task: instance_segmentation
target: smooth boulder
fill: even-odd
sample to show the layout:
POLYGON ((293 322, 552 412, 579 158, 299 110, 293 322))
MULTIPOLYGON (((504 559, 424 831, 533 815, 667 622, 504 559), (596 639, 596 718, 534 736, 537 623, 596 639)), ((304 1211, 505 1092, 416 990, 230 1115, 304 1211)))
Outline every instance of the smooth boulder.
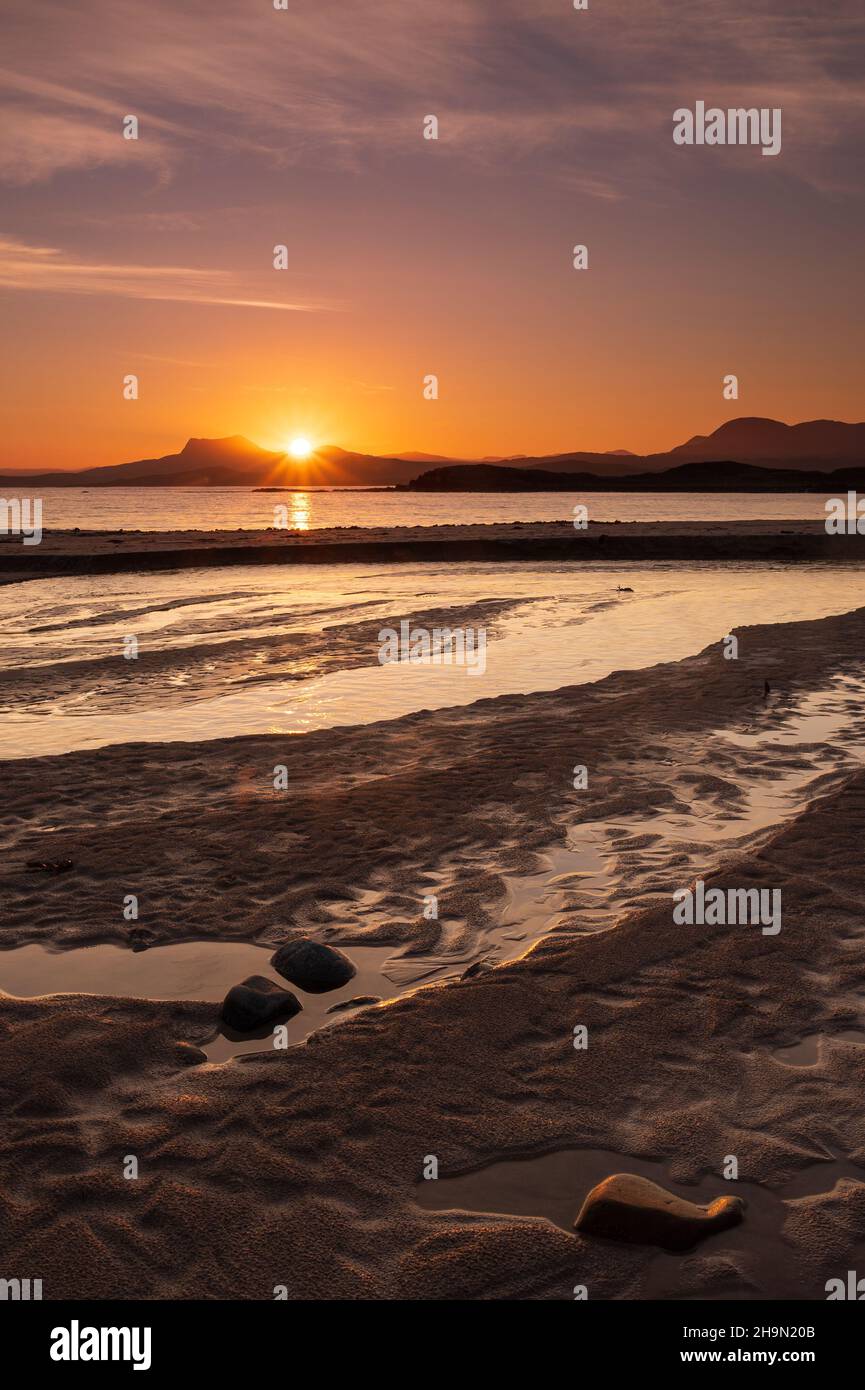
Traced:
POLYGON ((302 1006, 293 993, 280 987, 276 982, 261 976, 251 976, 231 989, 222 1004, 221 1013, 222 1022, 231 1029, 238 1032, 248 1032, 265 1027, 271 1023, 289 1018, 301 1011, 302 1006))
POLYGON ((634 1243, 656 1245, 671 1251, 682 1251, 690 1248, 703 1238, 736 1225, 742 1220, 745 1204, 741 1198, 731 1196, 719 1197, 706 1206, 695 1204, 667 1191, 647 1178, 631 1174, 616 1174, 607 1178, 589 1191, 573 1227, 581 1233, 634 1243))
POLYGON ((307 938, 301 938, 279 947, 270 960, 273 968, 291 982, 309 993, 323 993, 342 987, 356 975, 356 967, 344 953, 332 947, 307 938))

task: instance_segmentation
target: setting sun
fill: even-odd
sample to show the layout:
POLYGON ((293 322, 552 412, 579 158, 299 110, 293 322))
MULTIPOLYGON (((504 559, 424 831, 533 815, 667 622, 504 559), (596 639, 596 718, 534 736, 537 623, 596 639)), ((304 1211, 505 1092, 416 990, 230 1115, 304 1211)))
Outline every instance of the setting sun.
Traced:
POLYGON ((301 436, 292 439, 288 447, 288 451, 295 459, 305 459, 311 454, 313 447, 309 439, 301 436))

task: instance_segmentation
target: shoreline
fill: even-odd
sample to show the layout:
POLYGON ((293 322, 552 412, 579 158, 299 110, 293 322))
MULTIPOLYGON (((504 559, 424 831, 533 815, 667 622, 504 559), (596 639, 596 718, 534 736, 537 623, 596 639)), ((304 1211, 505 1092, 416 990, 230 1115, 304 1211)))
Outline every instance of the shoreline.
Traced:
MULTIPOLYGON (((39 1269, 47 1298, 88 1297, 270 1298, 279 1284, 294 1298, 570 1298, 578 1281, 596 1298, 824 1297, 823 1282, 861 1261, 865 1179, 865 1049, 835 1036, 859 1019, 862 870, 856 848, 865 829, 865 772, 855 763, 816 784, 803 810, 727 857, 706 883, 784 886, 783 930, 772 938, 745 926, 676 926, 669 909, 670 873, 611 929, 584 935, 575 914, 521 956, 472 979, 429 986, 347 1018, 287 1050, 215 1066, 201 1056, 219 1006, 73 995, 0 1000, 0 1091, 12 1101, 12 1122, 0 1139, 0 1189, 7 1204, 1 1253, 8 1268, 39 1269), (426 1154, 438 1156, 442 1178, 556 1151, 574 1151, 573 1214, 587 1191, 579 1153, 602 1150, 621 1172, 658 1160, 669 1183, 731 1191, 720 1175, 725 1154, 737 1154, 743 1183, 772 1197, 772 1230, 753 1203, 737 1232, 717 1234, 682 1258, 571 1233, 538 1216, 423 1210, 415 1200, 426 1154), (826 1037, 814 1066, 791 1068, 774 1053, 814 1033, 826 1037), (575 1022, 589 1027, 591 1067, 571 1045, 575 1022), (120 1158, 131 1151, 141 1162, 138 1182, 123 1181, 120 1158)), ((276 943, 313 930, 342 947, 387 940, 411 953, 432 930, 483 931, 504 872, 533 872, 538 854, 593 820, 689 813, 694 802, 735 817, 744 787, 770 783, 777 774, 748 744, 752 732, 783 735, 799 694, 823 688, 837 672, 862 673, 865 608, 834 618, 740 629, 740 660, 727 663, 718 643, 691 658, 541 695, 507 696, 364 728, 219 740, 199 745, 135 745, 19 762, 3 808, 5 940, 73 945, 123 939, 122 894, 141 888, 142 920, 160 941, 212 938, 276 943), (441 924, 422 919, 423 868, 449 870, 439 890, 441 924), (75 868, 56 877, 23 873, 24 861, 48 848, 75 868), (367 925, 349 926, 346 907, 374 887, 367 925), (275 760, 287 764, 290 796, 266 788, 275 760), (569 770, 579 758, 591 765, 587 790, 572 790, 569 770)), ((781 744, 782 765, 811 770, 808 744, 781 744)), ((617 847, 625 867, 636 864, 645 836, 630 834, 617 847)), ((853 693, 844 697, 858 744, 865 714, 853 693)))
POLYGON ((589 522, 587 530, 577 531, 570 522, 533 522, 369 528, 354 527, 301 531, 260 530, 160 532, 123 531, 105 532, 45 531, 40 546, 25 546, 18 537, 0 539, 0 584, 49 577, 247 565, 453 562, 518 562, 684 561, 812 563, 865 563, 865 535, 829 535, 822 521, 794 521, 690 522, 589 522))
MULTIPOLYGON (((373 870, 392 880, 396 897, 383 896, 383 905, 405 904, 400 873, 389 865, 414 862, 427 865, 454 845, 475 845, 516 870, 530 867, 534 854, 563 839, 562 818, 582 822, 634 811, 649 813, 682 802, 688 788, 670 785, 692 761, 682 745, 739 722, 758 728, 786 723, 795 700, 846 669, 857 669, 865 651, 865 606, 851 612, 795 622, 737 627, 739 659, 726 662, 721 640, 690 656, 547 691, 504 694, 379 721, 299 732, 226 735, 197 741, 129 742, 14 759, 15 782, 8 787, 0 819, 0 837, 6 830, 4 944, 38 941, 82 945, 95 940, 125 943, 124 923, 105 896, 106 859, 138 877, 159 860, 165 925, 151 893, 150 924, 161 941, 222 937, 255 941, 276 916, 269 902, 250 914, 244 893, 278 876, 281 918, 301 918, 310 899, 365 885, 373 870), (175 898, 207 893, 216 862, 234 862, 231 879, 217 880, 224 908, 220 924, 208 929, 193 902, 184 911, 175 898), (580 753, 601 747, 600 766, 630 767, 624 788, 612 773, 576 793, 568 770, 580 753), (73 859, 76 872, 39 880, 23 872, 24 860, 37 856, 44 833, 50 838, 52 857, 73 859), (23 932, 35 889, 63 931, 23 932), (423 788, 427 820, 406 819, 401 800, 423 788), (303 855, 288 877, 273 847, 275 837, 303 855), (477 825, 479 805, 509 806, 505 821, 477 825), (274 791, 272 771, 282 765, 291 794, 274 791), (258 866, 241 876, 234 841, 258 866), (171 892, 171 873, 182 876, 187 892, 171 892), (202 824, 215 836, 211 863, 202 824), (576 722, 563 755, 561 731, 576 722), (774 690, 768 705, 762 695, 766 677, 774 690)), ((750 776, 750 755, 731 747, 719 773, 705 773, 710 793, 723 801, 733 793, 724 780, 729 768, 750 776)), ((696 796, 704 774, 697 772, 687 785, 696 796)))

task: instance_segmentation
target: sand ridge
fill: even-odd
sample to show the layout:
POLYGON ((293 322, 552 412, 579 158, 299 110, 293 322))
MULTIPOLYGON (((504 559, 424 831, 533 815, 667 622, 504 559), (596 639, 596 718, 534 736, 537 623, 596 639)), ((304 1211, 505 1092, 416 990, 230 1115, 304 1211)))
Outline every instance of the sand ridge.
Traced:
POLYGON ((95 574, 255 564, 377 562, 393 563, 539 560, 596 561, 642 560, 791 562, 821 561, 833 564, 865 561, 865 535, 828 535, 823 522, 804 520, 699 521, 591 522, 582 530, 567 521, 457 524, 407 527, 341 527, 299 531, 270 528, 264 530, 143 532, 135 531, 45 531, 39 546, 23 546, 19 536, 0 537, 0 584, 53 575, 95 574))

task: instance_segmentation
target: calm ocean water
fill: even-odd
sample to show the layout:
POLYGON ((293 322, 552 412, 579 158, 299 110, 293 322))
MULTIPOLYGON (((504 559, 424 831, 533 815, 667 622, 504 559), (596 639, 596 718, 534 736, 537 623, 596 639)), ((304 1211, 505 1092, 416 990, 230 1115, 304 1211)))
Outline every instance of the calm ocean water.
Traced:
MULTIPOLYGON (((282 523, 299 530, 354 526, 365 527, 570 520, 577 502, 587 506, 590 519, 601 521, 689 520, 824 519, 825 497, 813 494, 679 494, 653 493, 411 494, 386 490, 329 489, 262 493, 248 488, 129 488, 42 488, 44 529, 160 530, 260 528, 282 523), (275 507, 287 507, 287 517, 275 514, 275 507)), ((6 496, 16 495, 7 487, 6 496)))

